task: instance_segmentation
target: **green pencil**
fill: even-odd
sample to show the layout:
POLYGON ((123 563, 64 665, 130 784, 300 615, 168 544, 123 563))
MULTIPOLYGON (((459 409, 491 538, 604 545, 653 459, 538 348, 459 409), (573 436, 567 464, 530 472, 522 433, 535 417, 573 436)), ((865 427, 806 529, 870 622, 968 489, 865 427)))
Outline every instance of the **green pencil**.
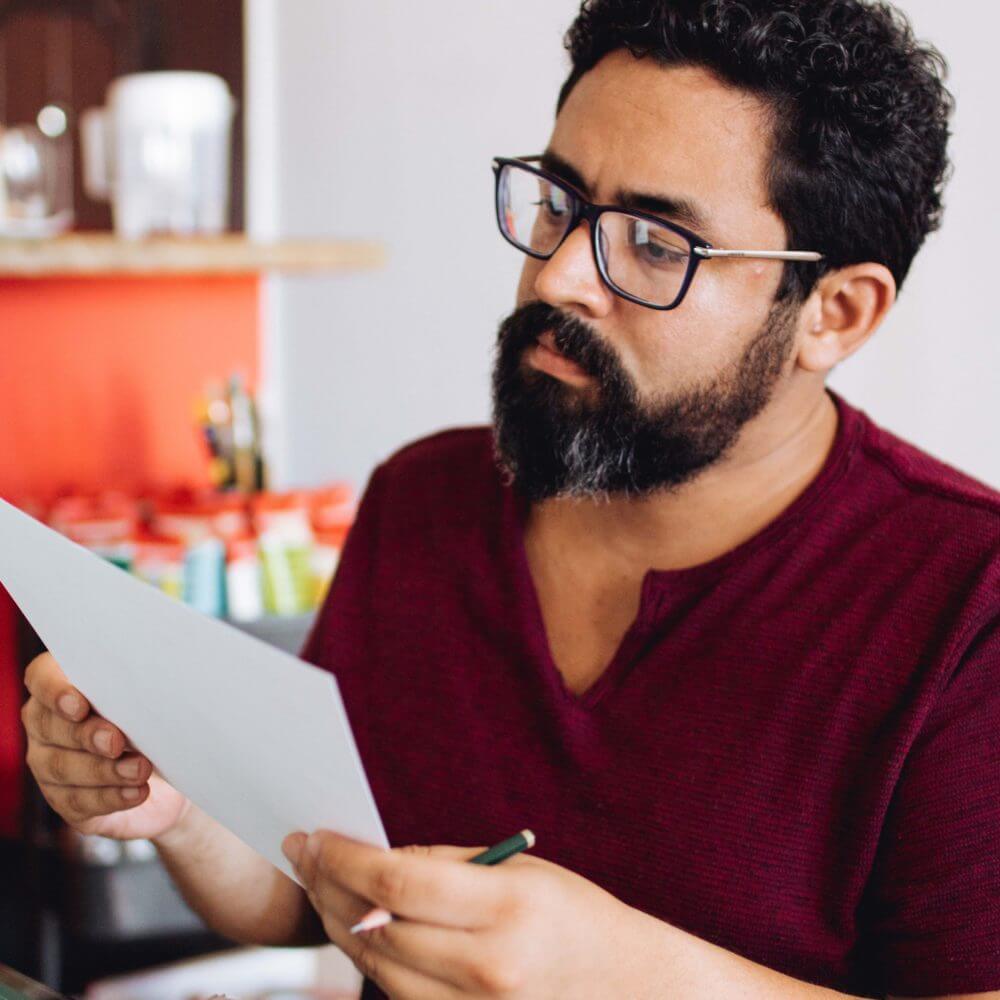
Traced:
POLYGON ((470 859, 469 863, 484 865, 495 865, 517 854, 534 846, 535 842, 535 837, 531 830, 525 830, 493 846, 470 859))
MULTIPOLYGON (((531 830, 525 830, 493 846, 469 859, 469 863, 490 866, 498 864, 521 852, 535 846, 535 836, 531 830)), ((354 934, 384 926, 393 920, 392 914, 382 908, 375 908, 368 913, 358 922, 350 928, 350 933, 354 934)))

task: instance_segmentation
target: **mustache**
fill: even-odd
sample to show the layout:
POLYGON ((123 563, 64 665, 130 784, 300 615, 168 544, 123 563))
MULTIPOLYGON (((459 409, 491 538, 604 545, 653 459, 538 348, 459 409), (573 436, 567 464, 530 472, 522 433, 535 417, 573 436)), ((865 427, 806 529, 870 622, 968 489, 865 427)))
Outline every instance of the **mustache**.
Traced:
POLYGON ((613 351, 582 321, 540 301, 526 303, 517 309, 502 323, 498 333, 498 346, 508 355, 519 355, 526 348, 532 345, 547 331, 551 331, 555 348, 569 360, 577 364, 589 375, 601 379, 619 371, 620 365, 613 351))

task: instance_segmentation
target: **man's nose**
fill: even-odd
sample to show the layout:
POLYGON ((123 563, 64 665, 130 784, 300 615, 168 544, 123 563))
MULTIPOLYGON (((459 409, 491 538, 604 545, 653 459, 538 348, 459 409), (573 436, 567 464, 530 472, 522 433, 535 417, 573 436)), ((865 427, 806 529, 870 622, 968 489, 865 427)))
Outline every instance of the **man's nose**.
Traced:
POLYGON ((593 317, 601 317, 607 314, 613 306, 613 294, 603 281, 597 269, 592 248, 590 224, 583 219, 572 231, 549 260, 545 261, 535 277, 534 290, 539 299, 554 307, 575 306, 593 317))

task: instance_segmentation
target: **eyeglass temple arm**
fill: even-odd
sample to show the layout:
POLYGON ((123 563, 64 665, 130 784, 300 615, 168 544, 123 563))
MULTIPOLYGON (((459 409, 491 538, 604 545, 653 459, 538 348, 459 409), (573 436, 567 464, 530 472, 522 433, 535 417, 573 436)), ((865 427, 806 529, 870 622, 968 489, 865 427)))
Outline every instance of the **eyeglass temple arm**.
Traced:
POLYGON ((825 255, 817 252, 805 251, 772 251, 715 249, 703 247, 694 247, 694 253, 698 256, 709 259, 714 258, 729 258, 816 262, 823 260, 825 255))
MULTIPOLYGON (((768 251, 746 250, 730 250, 701 247, 694 247, 695 255, 708 259, 717 258, 758 259, 787 261, 816 262, 823 260, 825 255, 817 252, 807 251, 768 251)), ((515 158, 525 162, 538 162, 543 158, 538 155, 528 155, 515 158)), ((494 157, 494 163, 498 162, 494 157)))

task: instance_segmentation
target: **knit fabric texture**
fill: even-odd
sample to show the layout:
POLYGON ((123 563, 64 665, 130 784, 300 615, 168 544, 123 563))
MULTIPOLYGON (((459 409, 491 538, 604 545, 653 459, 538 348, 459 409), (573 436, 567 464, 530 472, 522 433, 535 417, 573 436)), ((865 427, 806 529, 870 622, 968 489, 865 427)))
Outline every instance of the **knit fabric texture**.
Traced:
MULTIPOLYGON (((821 472, 798 499, 755 537, 710 563, 678 571, 648 571, 638 616, 600 680, 580 698, 567 690, 553 661, 522 541, 527 505, 497 472, 489 427, 448 431, 406 447, 373 473, 336 577, 302 657, 335 673, 391 843, 488 845, 528 826, 538 835, 536 854, 585 876, 627 903, 717 945, 793 977, 856 995, 924 996, 1000 989, 1000 495, 891 435, 835 395, 839 418, 836 440, 821 472)), ((365 997, 383 995, 369 982, 365 997)))

